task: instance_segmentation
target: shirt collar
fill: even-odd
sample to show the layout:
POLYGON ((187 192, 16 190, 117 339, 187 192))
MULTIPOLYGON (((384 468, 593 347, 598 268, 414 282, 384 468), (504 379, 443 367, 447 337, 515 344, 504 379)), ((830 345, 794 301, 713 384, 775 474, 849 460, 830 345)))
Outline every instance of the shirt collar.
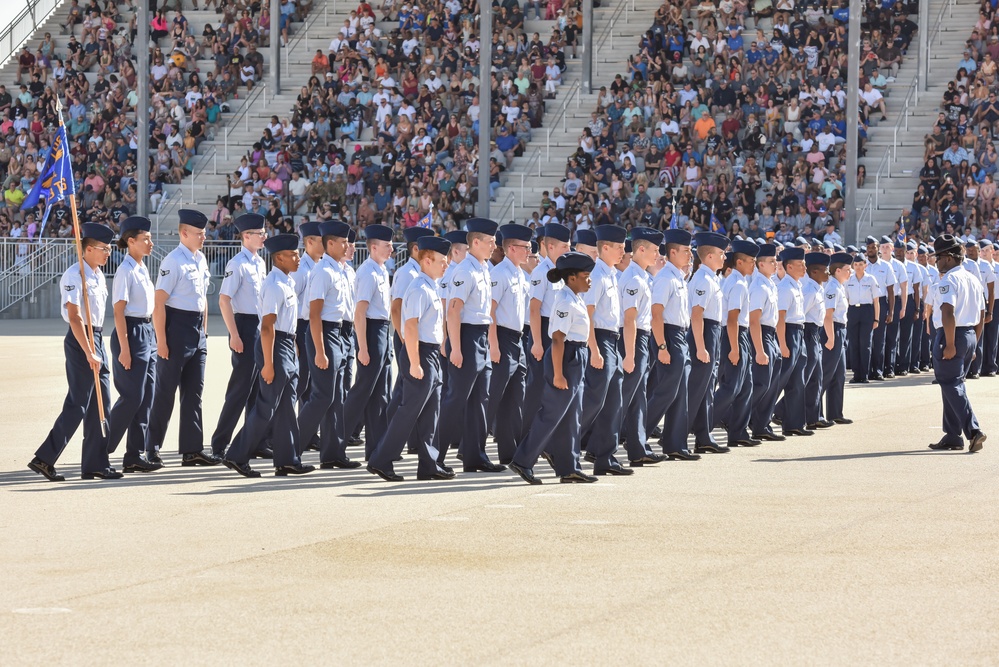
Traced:
POLYGON ((671 262, 667 262, 664 270, 670 271, 673 276, 678 278, 681 280, 685 280, 685 278, 682 271, 671 262))

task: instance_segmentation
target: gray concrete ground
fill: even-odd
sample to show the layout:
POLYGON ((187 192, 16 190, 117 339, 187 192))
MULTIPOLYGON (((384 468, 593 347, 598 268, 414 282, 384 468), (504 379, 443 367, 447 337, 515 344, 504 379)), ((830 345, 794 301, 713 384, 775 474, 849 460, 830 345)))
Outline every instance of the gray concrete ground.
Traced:
MULTIPOLYGON (((60 322, 0 323, 0 532, 0 664, 277 664, 306 661, 331 664, 860 664, 995 664, 999 662, 997 437, 979 454, 929 452, 925 445, 939 438, 940 396, 926 375, 847 390, 847 412, 857 424, 691 463, 666 463, 588 486, 558 485, 542 462, 545 486, 528 487, 512 474, 463 475, 451 482, 416 482, 413 456, 397 468, 414 480, 391 486, 362 471, 323 471, 299 478, 265 477, 248 481, 225 469, 182 469, 172 454, 164 471, 111 483, 78 480, 79 434, 59 462, 69 481, 51 485, 24 467, 59 410, 65 391, 60 322)), ((212 322, 205 407, 208 432, 214 426, 229 368, 221 322, 212 322)), ((970 394, 986 432, 999 422, 999 379, 971 382, 970 394)))

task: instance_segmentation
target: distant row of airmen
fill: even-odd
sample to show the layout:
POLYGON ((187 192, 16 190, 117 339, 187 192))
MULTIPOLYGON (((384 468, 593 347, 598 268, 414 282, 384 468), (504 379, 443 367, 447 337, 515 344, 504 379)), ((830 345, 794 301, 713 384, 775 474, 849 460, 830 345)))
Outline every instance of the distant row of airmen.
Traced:
POLYGON ((109 457, 125 439, 124 473, 154 472, 164 466, 160 454, 178 391, 181 466, 225 466, 246 477, 259 477, 250 459, 271 458, 278 477, 315 471, 301 460, 305 449, 318 448, 320 468, 358 468, 346 448, 363 445, 368 471, 390 482, 404 479, 393 470, 405 450, 418 456, 417 479, 452 479, 456 473, 445 457, 455 447, 464 473, 513 471, 530 484, 542 483, 534 468, 542 457, 562 483, 587 483, 667 460, 689 461, 852 422, 842 414, 847 367, 857 384, 933 369, 944 403, 943 438, 932 448, 980 450, 985 440, 965 392, 964 378, 996 375, 995 273, 990 243, 943 235, 927 245, 867 237, 866 256, 853 247, 814 246, 802 238, 789 247, 714 234, 603 225, 577 232, 574 248, 568 228, 553 222, 537 229, 476 218, 443 237, 419 226, 404 230, 410 259, 391 278, 384 263, 393 255, 392 228, 372 224, 363 229, 369 257, 354 270, 355 231, 344 222, 302 223, 299 235, 266 236, 263 218, 249 213, 237 221, 243 248, 226 266, 218 302, 228 333, 232 369, 221 414, 206 448, 202 420, 210 273, 202 250, 207 219, 198 211, 181 210, 178 246, 162 261, 154 287, 144 263, 152 248, 149 220, 133 216, 122 223, 117 245, 129 253, 114 276, 111 298, 114 320, 110 363, 101 337, 108 295, 103 272, 115 233, 98 223, 81 224, 86 303, 79 264, 68 268, 60 283, 69 391, 62 413, 28 467, 55 482, 63 479, 54 466, 79 424, 84 423, 82 478, 120 479, 109 457), (102 430, 94 389, 95 373, 102 386, 109 427, 102 430), (495 438, 498 463, 486 455, 489 433, 495 438), (109 364, 119 397, 110 409, 109 364), (259 252, 265 247, 274 262, 269 274, 259 252), (88 312, 95 337, 91 346, 84 321, 88 312), (725 443, 711 435, 720 426, 725 443))

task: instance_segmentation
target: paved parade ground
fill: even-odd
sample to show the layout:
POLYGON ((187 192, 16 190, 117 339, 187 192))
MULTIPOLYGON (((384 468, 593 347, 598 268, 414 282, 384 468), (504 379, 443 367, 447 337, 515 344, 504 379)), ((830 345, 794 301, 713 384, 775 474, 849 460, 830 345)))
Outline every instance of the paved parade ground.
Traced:
MULTIPOLYGON (((999 653, 999 378, 972 381, 969 390, 982 427, 991 437, 980 454, 930 452, 926 446, 940 438, 940 393, 926 374, 846 389, 846 413, 856 424, 691 462, 668 462, 590 485, 560 485, 543 461, 536 469, 546 484, 528 487, 514 474, 461 474, 454 481, 415 481, 415 456, 395 467, 408 481, 390 485, 360 470, 323 470, 298 478, 274 478, 266 461, 251 462, 265 476, 249 481, 224 468, 181 468, 176 453, 176 410, 164 471, 112 481, 81 481, 79 432, 57 465, 68 481, 51 484, 25 467, 57 415, 66 391, 62 349, 63 322, 0 322, 0 579, 0 664, 399 664, 678 664, 682 665, 813 664, 997 664, 999 653)), ((220 407, 230 366, 221 320, 212 320, 204 414, 209 436, 220 407)), ((120 468, 123 444, 111 462, 120 468)))

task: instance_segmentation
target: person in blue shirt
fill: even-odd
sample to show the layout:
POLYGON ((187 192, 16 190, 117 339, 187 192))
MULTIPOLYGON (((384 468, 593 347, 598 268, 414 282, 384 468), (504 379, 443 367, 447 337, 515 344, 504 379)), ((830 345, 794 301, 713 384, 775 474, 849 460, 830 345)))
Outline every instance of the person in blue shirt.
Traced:
POLYGON ((823 291, 824 298, 825 316, 822 334, 822 400, 824 404, 823 416, 835 424, 849 424, 853 421, 843 416, 844 390, 846 375, 846 333, 849 304, 846 290, 844 286, 851 276, 852 254, 845 252, 837 252, 830 256, 829 278, 823 291))
POLYGON ((400 387, 401 399, 382 437, 375 447, 369 459, 367 471, 393 483, 405 480, 393 470, 393 462, 399 459, 406 441, 416 434, 419 458, 417 476, 418 480, 451 479, 456 475, 451 468, 438 463, 439 455, 435 445, 435 436, 439 425, 441 390, 442 384, 440 370, 442 361, 440 348, 444 340, 444 313, 436 284, 443 276, 451 243, 445 239, 431 235, 418 238, 412 257, 421 267, 404 294, 401 314, 407 364, 397 383, 400 387))
POLYGON ((112 290, 115 327, 111 340, 113 379, 119 397, 109 416, 110 431, 108 441, 108 451, 112 454, 127 433, 126 450, 123 460, 123 472, 151 472, 162 468, 162 464, 144 460, 145 438, 153 396, 155 376, 155 337, 152 324, 152 315, 154 303, 154 288, 143 259, 150 255, 153 245, 150 232, 151 224, 146 217, 133 216, 124 220, 119 227, 120 236, 116 245, 129 253, 116 270, 112 290))
POLYGON ((776 333, 778 318, 778 294, 774 278, 777 267, 777 246, 770 244, 762 244, 756 259, 756 271, 750 282, 750 336, 753 352, 750 431, 752 440, 783 441, 783 436, 775 434, 770 425, 777 399, 777 388, 782 360, 776 333))
POLYGON ((590 318, 581 294, 590 289, 590 273, 596 264, 589 256, 577 252, 568 252, 559 256, 555 266, 545 276, 550 283, 564 285, 556 293, 549 330, 552 343, 544 355, 544 387, 539 410, 527 434, 516 450, 510 468, 529 484, 537 485, 543 482, 534 475, 534 466, 540 456, 544 456, 562 483, 591 483, 597 481, 597 477, 584 474, 580 468, 580 419, 583 406, 584 373, 589 360, 588 340, 590 329, 590 318))
POLYGON ((315 471, 315 466, 302 464, 298 444, 299 433, 295 411, 298 371, 295 339, 299 312, 295 284, 290 275, 299 269, 298 234, 280 234, 265 240, 265 246, 272 259, 273 267, 261 286, 259 298, 260 329, 254 345, 255 366, 259 371, 259 392, 240 434, 227 450, 223 462, 227 467, 248 478, 260 477, 260 473, 249 467, 250 454, 257 450, 265 438, 272 433, 273 459, 276 476, 299 475, 315 471))
POLYGON ((694 236, 699 265, 688 283, 688 292, 691 311, 688 338, 691 368, 688 383, 688 411, 689 427, 695 438, 695 449, 699 448, 705 451, 723 450, 711 435, 714 419, 714 398, 721 352, 721 335, 724 310, 721 278, 717 275, 725 263, 725 249, 730 241, 723 235, 711 232, 700 232, 694 236))
POLYGON ((777 335, 782 361, 777 393, 784 393, 782 417, 776 419, 782 426, 783 436, 809 436, 814 432, 805 429, 805 403, 804 398, 805 370, 807 359, 803 341, 805 318, 805 307, 801 281, 806 272, 805 251, 799 247, 787 247, 781 252, 780 259, 784 267, 785 274, 778 284, 778 314, 777 335))
MULTIPOLYGON (((307 352, 307 341, 309 334, 309 314, 306 290, 309 276, 312 270, 321 259, 324 253, 319 228, 320 222, 302 222, 298 229, 304 244, 304 251, 301 255, 298 269, 292 272, 291 277, 295 284, 296 296, 299 306, 298 320, 296 330, 296 346, 298 354, 299 372, 297 387, 299 410, 308 398, 310 383, 310 373, 309 356, 307 352)), ((319 447, 310 443, 305 443, 306 448, 319 447)))
POLYGON ((812 430, 831 427, 834 423, 821 418, 821 398, 823 382, 822 345, 822 337, 826 316, 825 284, 829 277, 828 269, 831 256, 823 252, 809 252, 805 259, 807 275, 803 281, 802 291, 805 308, 804 343, 807 357, 805 371, 805 414, 806 428, 812 430))

